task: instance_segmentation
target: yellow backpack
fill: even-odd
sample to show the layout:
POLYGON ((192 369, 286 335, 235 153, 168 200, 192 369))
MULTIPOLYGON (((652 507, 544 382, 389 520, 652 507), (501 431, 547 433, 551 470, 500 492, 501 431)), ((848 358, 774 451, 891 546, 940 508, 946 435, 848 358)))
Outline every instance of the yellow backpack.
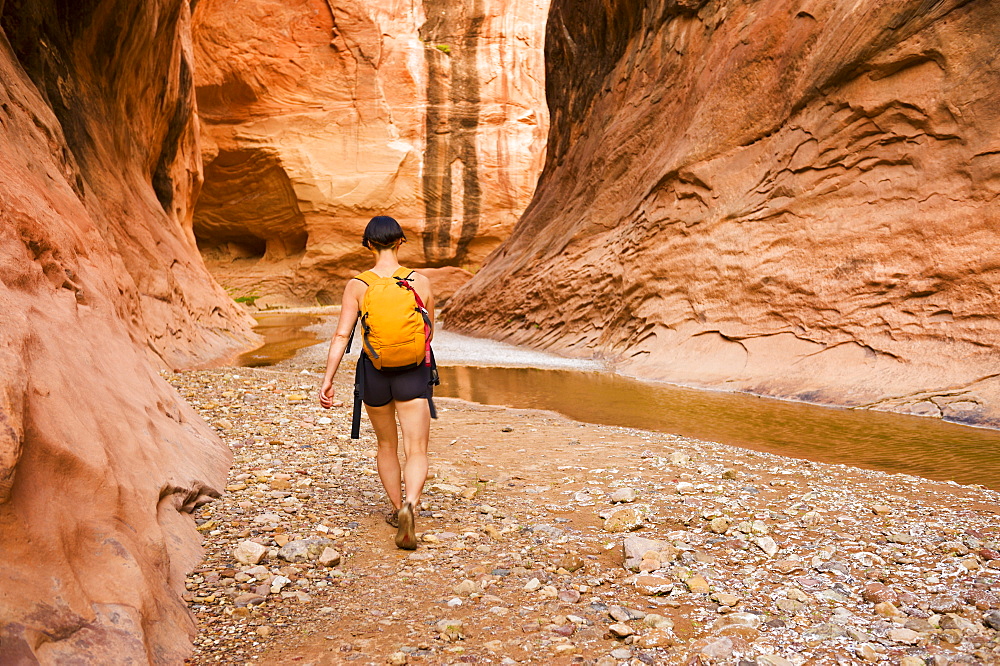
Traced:
POLYGON ((424 364, 431 365, 430 342, 431 325, 429 316, 418 294, 411 284, 413 271, 400 267, 389 277, 382 277, 369 270, 355 277, 369 286, 362 300, 359 313, 363 339, 363 349, 375 368, 381 370, 399 371, 414 368, 424 364))

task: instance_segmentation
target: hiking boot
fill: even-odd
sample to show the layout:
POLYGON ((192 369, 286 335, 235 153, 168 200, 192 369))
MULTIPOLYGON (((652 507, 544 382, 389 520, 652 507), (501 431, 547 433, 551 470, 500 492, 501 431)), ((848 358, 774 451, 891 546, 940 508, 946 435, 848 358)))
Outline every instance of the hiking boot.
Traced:
POLYGON ((398 527, 395 542, 397 548, 411 550, 415 550, 417 546, 415 531, 415 523, 413 506, 409 502, 405 502, 397 512, 398 520, 398 527))

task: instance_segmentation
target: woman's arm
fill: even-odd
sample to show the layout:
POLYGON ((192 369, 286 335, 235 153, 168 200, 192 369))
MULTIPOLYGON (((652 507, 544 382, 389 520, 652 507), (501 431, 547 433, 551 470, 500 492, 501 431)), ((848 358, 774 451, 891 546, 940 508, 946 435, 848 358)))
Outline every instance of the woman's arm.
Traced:
POLYGON ((320 403, 323 408, 328 409, 332 407, 334 396, 333 379, 343 358, 351 333, 354 329, 358 318, 359 303, 366 287, 364 283, 351 279, 345 288, 338 325, 330 343, 325 374, 321 388, 319 398, 320 403))

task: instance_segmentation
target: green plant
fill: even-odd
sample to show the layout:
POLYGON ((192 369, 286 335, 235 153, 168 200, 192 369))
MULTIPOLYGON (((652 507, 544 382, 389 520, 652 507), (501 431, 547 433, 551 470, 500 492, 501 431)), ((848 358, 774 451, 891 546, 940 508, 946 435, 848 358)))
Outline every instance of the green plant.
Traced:
POLYGON ((253 306, 256 300, 260 298, 260 296, 256 294, 252 294, 233 298, 235 302, 249 305, 253 306))
POLYGON ((451 49, 448 44, 438 44, 434 46, 438 50, 447 55, 450 54, 451 49))

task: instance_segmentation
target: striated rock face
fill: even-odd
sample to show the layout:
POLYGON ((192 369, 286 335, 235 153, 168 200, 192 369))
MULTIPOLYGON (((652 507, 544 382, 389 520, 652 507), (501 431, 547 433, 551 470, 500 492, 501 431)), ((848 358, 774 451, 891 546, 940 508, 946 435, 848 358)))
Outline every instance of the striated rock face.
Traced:
POLYGON ((188 6, 184 0, 100 0, 76 4, 43 0, 0 0, 0 381, 0 664, 179 663, 187 655, 194 626, 181 599, 185 574, 200 556, 199 538, 189 513, 217 492, 226 477, 230 451, 158 375, 156 368, 201 362, 246 345, 250 324, 204 269, 191 232, 191 202, 201 180, 190 61, 188 6))
POLYGON ((401 260, 411 266, 475 268, 509 233, 531 197, 542 164, 547 127, 542 80, 542 40, 548 0, 424 0, 417 2, 342 0, 200 0, 194 15, 197 93, 203 134, 205 185, 195 211, 195 234, 212 271, 234 294, 265 296, 261 303, 338 303, 344 281, 367 266, 370 254, 360 246, 360 233, 373 214, 388 214, 399 220, 409 236, 401 260))
POLYGON ((985 0, 797 1, 636 1, 556 0, 551 8, 546 45, 548 98, 553 119, 546 163, 533 202, 514 232, 445 312, 451 327, 575 354, 613 359, 624 372, 670 381, 841 405, 862 405, 1000 426, 1000 383, 997 378, 999 274, 992 250, 1000 240, 1000 5, 985 0))

